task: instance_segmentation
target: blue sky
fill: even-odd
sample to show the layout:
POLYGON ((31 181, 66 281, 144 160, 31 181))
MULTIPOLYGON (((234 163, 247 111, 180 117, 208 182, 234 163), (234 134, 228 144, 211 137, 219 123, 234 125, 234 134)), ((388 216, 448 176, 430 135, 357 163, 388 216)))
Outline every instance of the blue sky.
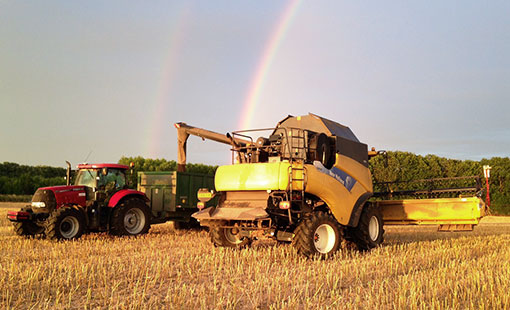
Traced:
MULTIPOLYGON (((179 121, 223 133, 238 129, 244 101, 264 51, 289 1, 45 1, 36 3, 0 0, 0 161, 63 166, 65 160, 81 163, 91 151, 88 162, 115 162, 123 155, 176 159, 176 133, 171 124, 179 121)), ((288 114, 297 115, 312 112, 349 126, 360 140, 379 149, 398 150, 462 159, 478 159, 509 155, 510 145, 510 1, 391 1, 301 1, 279 44, 262 86, 252 120, 254 127, 271 127, 288 114)), ((231 158, 227 146, 191 137, 188 144, 189 161, 213 164, 227 164, 231 158)))

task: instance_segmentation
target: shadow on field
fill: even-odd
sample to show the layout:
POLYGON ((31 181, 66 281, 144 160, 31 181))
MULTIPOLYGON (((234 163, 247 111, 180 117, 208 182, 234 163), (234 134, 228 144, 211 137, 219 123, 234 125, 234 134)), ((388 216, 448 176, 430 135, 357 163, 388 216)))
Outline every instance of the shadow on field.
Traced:
POLYGON ((154 235, 162 235, 166 234, 183 235, 189 233, 193 233, 208 232, 208 227, 196 226, 180 225, 176 223, 172 222, 167 222, 160 224, 153 224, 150 229, 149 234, 154 235))

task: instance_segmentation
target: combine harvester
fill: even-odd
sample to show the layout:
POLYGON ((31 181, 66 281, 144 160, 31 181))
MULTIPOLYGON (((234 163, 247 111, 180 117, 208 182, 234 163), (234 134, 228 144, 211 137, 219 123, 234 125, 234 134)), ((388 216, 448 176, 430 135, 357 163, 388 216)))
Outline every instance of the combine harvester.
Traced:
POLYGON ((192 135, 231 145, 233 164, 219 167, 215 176, 215 189, 201 189, 198 193, 200 211, 193 215, 202 225, 210 228, 210 235, 214 245, 239 248, 249 245, 260 231, 280 242, 292 242, 299 252, 309 257, 315 256, 326 257, 338 250, 343 239, 354 242, 360 250, 370 250, 383 242, 383 225, 439 225, 439 230, 471 230, 485 214, 485 203, 479 198, 480 186, 420 190, 375 192, 369 167, 369 157, 385 154, 381 151, 368 150, 367 145, 360 142, 349 128, 313 114, 297 117, 289 116, 279 122, 275 128, 239 131, 224 135, 180 123, 174 124, 178 131, 178 169, 185 172, 187 138, 192 135), (218 200, 217 205, 205 209, 203 205, 216 196, 218 200), (424 196, 428 199, 393 199, 398 196, 410 196, 424 196), (268 136, 253 140, 252 136, 259 132, 269 132, 268 136), (454 198, 429 198, 442 196, 453 193, 454 198))

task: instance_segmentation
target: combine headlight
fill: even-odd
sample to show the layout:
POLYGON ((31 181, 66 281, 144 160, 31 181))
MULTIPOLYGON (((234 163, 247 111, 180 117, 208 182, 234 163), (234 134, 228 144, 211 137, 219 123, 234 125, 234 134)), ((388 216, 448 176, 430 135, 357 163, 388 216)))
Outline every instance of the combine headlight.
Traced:
POLYGON ((291 206, 290 201, 281 201, 279 204, 279 208, 282 209, 290 209, 291 206))
POLYGON ((37 208, 42 208, 46 207, 46 206, 45 202, 33 202, 32 201, 31 206, 37 208))

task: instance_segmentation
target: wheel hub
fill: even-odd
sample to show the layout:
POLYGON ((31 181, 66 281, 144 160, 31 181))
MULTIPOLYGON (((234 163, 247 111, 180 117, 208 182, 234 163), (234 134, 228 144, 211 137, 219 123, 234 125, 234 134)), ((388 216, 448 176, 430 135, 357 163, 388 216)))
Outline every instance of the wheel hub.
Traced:
POLYGON ((225 232, 225 236, 228 241, 234 244, 238 244, 242 242, 243 241, 239 238, 238 233, 236 229, 226 229, 225 232))
POLYGON ((376 216, 372 216, 370 219, 368 227, 369 236, 372 241, 376 241, 379 235, 379 229, 380 231, 379 224, 380 226, 378 218, 376 216))
POLYGON ((141 210, 137 208, 134 208, 127 211, 124 217, 124 227, 128 233, 133 234, 137 234, 141 232, 145 224, 145 217, 142 210, 141 210))
POLYGON ((71 216, 66 216, 61 222, 59 226, 60 234, 61 234, 63 238, 70 239, 76 236, 79 230, 79 223, 77 219, 75 217, 71 216))
POLYGON ((318 226, 314 233, 314 245, 316 249, 319 253, 325 254, 330 252, 333 248, 336 242, 336 236, 335 231, 331 225, 327 224, 323 224, 318 226))

